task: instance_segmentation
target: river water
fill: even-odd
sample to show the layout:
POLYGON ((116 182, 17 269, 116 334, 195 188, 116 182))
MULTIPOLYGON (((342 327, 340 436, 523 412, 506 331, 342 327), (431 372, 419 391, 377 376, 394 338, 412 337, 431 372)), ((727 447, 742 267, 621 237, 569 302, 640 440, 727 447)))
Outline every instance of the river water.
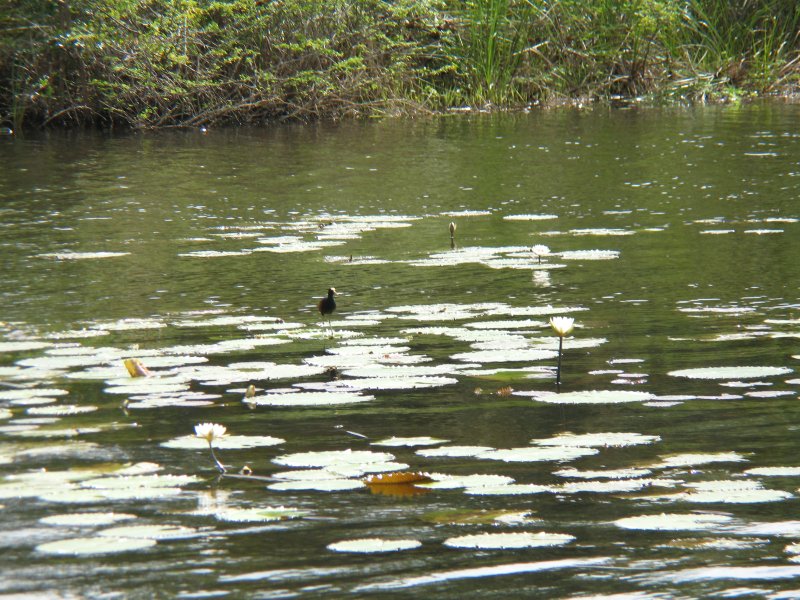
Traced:
POLYGON ((0 138, 0 300, 0 593, 47 597, 369 597, 383 595, 437 597, 797 597, 800 593, 800 421, 797 408, 800 364, 800 106, 768 104, 742 107, 553 112, 215 131, 113 135, 82 133, 0 138), (555 385, 559 341, 548 321, 554 315, 574 318, 575 328, 563 341, 561 385, 555 385), (224 475, 194 425, 207 422, 224 425, 228 435, 211 441, 224 475), (316 302, 335 286, 337 307, 329 322, 317 313, 316 302), (372 485, 370 478, 426 475, 429 483, 372 485), (150 376, 130 377, 124 359, 138 359, 150 376))

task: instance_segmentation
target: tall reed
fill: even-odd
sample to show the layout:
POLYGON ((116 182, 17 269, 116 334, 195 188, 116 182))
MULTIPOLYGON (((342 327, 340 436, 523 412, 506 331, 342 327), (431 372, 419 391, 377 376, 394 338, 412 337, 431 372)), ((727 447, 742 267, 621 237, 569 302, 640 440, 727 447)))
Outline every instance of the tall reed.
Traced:
POLYGON ((777 0, 744 1, 732 2, 728 0, 689 0, 684 17, 685 47, 689 53, 688 64, 696 71, 711 76, 721 83, 736 85, 744 84, 764 92, 779 79, 778 74, 781 68, 796 56, 800 31, 800 3, 777 0))
POLYGON ((469 100, 479 103, 502 105, 518 101, 522 98, 519 88, 512 83, 518 71, 533 23, 534 7, 529 0, 468 0, 459 15, 462 23, 459 40, 461 64, 470 85, 469 100))

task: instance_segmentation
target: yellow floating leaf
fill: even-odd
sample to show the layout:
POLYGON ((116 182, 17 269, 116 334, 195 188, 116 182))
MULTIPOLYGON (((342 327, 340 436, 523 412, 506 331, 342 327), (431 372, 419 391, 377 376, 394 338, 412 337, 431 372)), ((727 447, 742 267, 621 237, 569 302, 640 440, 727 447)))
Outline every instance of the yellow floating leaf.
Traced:
POLYGON ((148 377, 152 375, 152 374, 142 363, 139 359, 134 358, 124 359, 124 364, 129 373, 131 377, 148 377))

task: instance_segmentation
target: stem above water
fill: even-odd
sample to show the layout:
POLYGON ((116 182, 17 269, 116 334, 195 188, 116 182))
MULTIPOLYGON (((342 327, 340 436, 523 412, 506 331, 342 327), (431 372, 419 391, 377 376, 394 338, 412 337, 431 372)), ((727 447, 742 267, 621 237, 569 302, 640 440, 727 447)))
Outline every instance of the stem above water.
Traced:
POLYGON ((562 356, 563 340, 563 336, 559 336, 558 362, 557 363, 557 373, 556 382, 557 386, 560 386, 561 380, 561 364, 562 356))
POLYGON ((226 469, 223 464, 219 461, 215 453, 212 445, 210 441, 209 444, 209 448, 211 452, 212 457, 218 470, 222 473, 226 473, 226 469))

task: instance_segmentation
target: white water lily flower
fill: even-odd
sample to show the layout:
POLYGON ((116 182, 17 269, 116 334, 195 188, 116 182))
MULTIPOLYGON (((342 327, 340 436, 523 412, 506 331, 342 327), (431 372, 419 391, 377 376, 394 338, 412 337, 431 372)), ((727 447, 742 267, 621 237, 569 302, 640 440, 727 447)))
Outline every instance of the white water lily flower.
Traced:
POLYGON ((572 331, 574 327, 574 319, 570 317, 552 317, 550 320, 550 324, 553 328, 559 337, 564 337, 572 331))
POLYGON ((195 426, 195 435, 206 440, 210 444, 216 439, 223 437, 226 433, 226 427, 222 425, 214 423, 210 423, 202 423, 195 426))

